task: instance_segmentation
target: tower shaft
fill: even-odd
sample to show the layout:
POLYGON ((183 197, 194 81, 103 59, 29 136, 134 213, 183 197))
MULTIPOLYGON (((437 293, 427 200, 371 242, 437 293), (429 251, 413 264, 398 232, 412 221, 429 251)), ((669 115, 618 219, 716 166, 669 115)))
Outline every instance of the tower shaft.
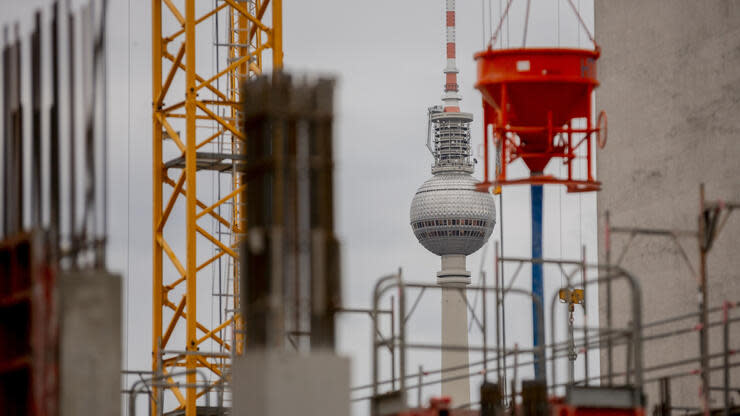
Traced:
POLYGON ((472 177, 475 161, 472 157, 470 138, 470 124, 473 120, 473 114, 460 112, 460 98, 457 80, 455 29, 455 0, 445 0, 446 53, 445 80, 442 104, 428 108, 428 124, 427 147, 434 159, 431 170, 433 175, 418 190, 412 201, 410 213, 411 226, 419 242, 432 253, 441 256, 441 271, 437 273, 437 283, 442 287, 441 306, 442 357, 443 379, 441 385, 443 395, 450 397, 454 407, 470 403, 470 390, 467 321, 468 308, 465 291, 466 286, 470 284, 470 274, 466 269, 466 256, 480 249, 490 236, 495 224, 495 207, 492 195, 477 191, 477 181, 472 177))
POLYGON ((446 347, 454 347, 454 349, 442 349, 442 370, 451 369, 455 370, 444 371, 441 385, 442 395, 450 397, 454 406, 464 405, 470 402, 470 392, 469 369, 467 304, 465 288, 470 282, 470 273, 465 269, 466 257, 462 255, 443 255, 442 260, 442 266, 437 281, 442 288, 441 327, 442 335, 442 344, 446 347))
POLYGON ((468 324, 465 291, 463 287, 451 285, 442 285, 442 345, 466 348, 463 350, 442 350, 442 369, 458 368, 454 370, 444 372, 443 379, 459 377, 459 379, 443 381, 441 385, 442 395, 451 397, 452 403, 456 406, 468 403, 470 399, 470 383, 468 375, 469 371, 468 336, 467 332, 468 324))

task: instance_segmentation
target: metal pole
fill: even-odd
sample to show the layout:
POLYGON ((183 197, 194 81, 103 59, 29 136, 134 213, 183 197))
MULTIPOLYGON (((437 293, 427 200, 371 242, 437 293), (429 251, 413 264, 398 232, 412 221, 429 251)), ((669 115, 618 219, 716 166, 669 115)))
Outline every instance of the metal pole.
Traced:
MULTIPOLYGON (((378 344, 377 338, 378 328, 378 324, 377 315, 374 310, 371 314, 372 324, 371 334, 372 344, 372 397, 376 397, 378 393, 378 370, 377 366, 378 358, 378 350, 377 352, 378 344)), ((378 292, 380 281, 376 285, 374 293, 373 305, 371 306, 375 309, 377 308, 378 296, 378 292)), ((376 410, 374 404, 373 405, 371 411, 372 416, 376 414, 376 410)))
POLYGON ((723 305, 723 367, 724 365, 723 374, 723 381, 724 387, 723 392, 724 416, 729 416, 730 399, 729 395, 730 381, 730 368, 729 357, 730 353, 729 344, 729 314, 730 302, 725 301, 723 305))
POLYGON ((10 46, 9 59, 4 61, 4 72, 9 73, 9 113, 9 119, 5 119, 9 143, 9 148, 6 148, 7 161, 9 166, 5 178, 8 185, 4 199, 10 202, 5 213, 8 222, 5 230, 7 235, 11 236, 22 231, 24 221, 23 170, 23 145, 22 141, 23 133, 23 112, 21 100, 22 73, 21 68, 21 41, 19 24, 15 24, 14 28, 15 36, 15 42, 10 46))
POLYGON ((632 310, 633 320, 632 324, 633 328, 632 340, 634 352, 634 359, 636 395, 635 401, 641 400, 644 381, 643 368, 642 333, 642 295, 638 280, 632 275, 619 267, 618 271, 627 279, 632 291, 632 310))
POLYGON ((8 126, 10 122, 9 117, 9 49, 7 44, 8 40, 8 27, 3 27, 2 62, 3 62, 2 71, 3 75, 2 82, 2 113, 0 126, 2 130, 0 133, 0 139, 2 147, 3 160, 2 167, 2 173, 3 181, 0 185, 0 190, 4 196, 3 200, 0 204, 2 205, 2 232, 0 232, 0 237, 7 237, 9 234, 8 230, 9 218, 8 212, 10 191, 8 179, 9 175, 9 171, 10 155, 9 157, 10 145, 8 131, 8 126))
MULTIPOLYGON (((399 335, 400 341, 399 345, 400 351, 399 363, 400 367, 399 372, 400 380, 399 385, 404 408, 406 404, 406 367, 405 369, 406 361, 406 336, 405 323, 402 318, 399 323, 399 335)), ((405 289, 404 287, 401 268, 399 268, 397 278, 398 278, 399 296, 399 312, 400 316, 405 316, 406 312, 405 297, 405 289)))
POLYGON ((423 369, 421 365, 419 365, 418 367, 418 371, 417 392, 417 407, 421 408, 422 406, 422 395, 423 369))
MULTIPOLYGON (((154 394, 154 398, 156 405, 155 409, 157 416, 162 416, 164 413, 164 394, 166 389, 162 388, 153 387, 154 394)), ((159 340, 158 344, 156 360, 156 377, 163 377, 164 375, 163 365, 162 358, 162 349, 161 340, 159 340)))
POLYGON ((699 252, 700 259, 699 284, 699 305, 701 324, 700 335, 701 375, 701 386, 703 409, 704 416, 709 416, 709 409, 708 405, 710 392, 709 384, 708 335, 707 286, 707 272, 706 251, 708 246, 707 241, 707 232, 705 218, 705 191, 704 184, 700 183, 699 195, 700 199, 699 203, 700 211, 698 220, 699 252))
MULTIPOLYGON (((586 253, 586 246, 582 245, 582 268, 581 272, 582 276, 583 294, 583 313, 584 325, 583 330, 584 336, 584 340, 588 340, 589 335, 588 330, 589 323, 588 322, 587 304, 588 298, 586 291, 587 287, 586 282, 586 277, 587 271, 586 264, 587 260, 586 253)), ((589 354, 587 342, 584 342, 584 382, 587 387, 589 384, 589 354)))
POLYGON ((671 406, 670 383, 670 377, 665 377, 660 379, 659 385, 660 391, 660 416, 671 416, 671 406))
MULTIPOLYGON (((152 286, 153 290, 152 303, 152 332, 153 368, 159 375, 161 356, 162 323, 163 249, 157 238, 162 234, 156 229, 162 217, 162 188, 163 184, 162 147, 162 135, 163 127, 157 116, 158 106, 154 101, 153 107, 152 154, 152 213, 153 228, 152 239, 153 254, 152 263, 152 286)), ((155 0, 151 2, 152 6, 152 98, 156 101, 162 89, 162 54, 163 50, 162 39, 162 1, 155 0)), ((159 388, 153 387, 154 404, 152 416, 156 416, 161 413, 163 403, 158 399, 162 396, 159 388)), ((75 206, 75 201, 71 199, 71 205, 75 206)), ((70 178, 74 183, 75 177, 70 178)))
POLYGON ((31 178, 31 195, 32 223, 35 228, 40 228, 42 225, 42 193, 41 140, 41 101, 42 89, 41 66, 41 12, 37 11, 35 15, 35 28, 31 37, 31 87, 32 125, 31 178))
MULTIPOLYGON (((519 365, 518 360, 518 356, 519 352, 518 343, 515 343, 514 348, 514 353, 513 376, 511 382, 511 398, 510 403, 514 413, 516 414, 516 399, 518 371, 518 367, 519 365)), ((534 362, 535 368, 537 365, 537 361, 535 358, 534 362)))
POLYGON ((50 190, 50 222, 52 247, 51 248, 53 259, 58 259, 59 253, 60 229, 60 191, 59 136, 59 119, 58 115, 59 105, 59 86, 58 77, 59 73, 58 64, 58 3, 53 3, 53 15, 51 25, 51 43, 52 55, 51 59, 52 67, 52 77, 51 81, 52 87, 52 102, 50 108, 50 139, 49 146, 50 168, 49 172, 50 178, 49 186, 50 190))
MULTIPOLYGON (((531 185, 530 189, 531 193, 531 208, 532 226, 531 233, 532 259, 538 259, 542 258, 542 213, 543 191, 542 185, 531 185)), ((543 265, 540 263, 532 263, 532 293, 540 299, 543 299, 543 265)), ((532 308, 533 324, 533 347, 540 347, 543 343, 543 335, 539 331, 539 323, 544 320, 544 316, 533 304, 532 308)), ((535 373, 535 379, 544 380, 546 372, 544 367, 544 363, 541 359, 536 362, 534 367, 535 373)))
MULTIPOLYGON (((504 262, 501 262, 501 271, 499 283, 500 296, 501 328, 501 352, 497 351, 497 354, 502 354, 502 374, 503 380, 502 384, 504 392, 504 397, 506 397, 507 381, 507 350, 506 327, 505 298, 505 285, 504 262)), ((504 245, 502 239, 501 244, 501 256, 504 257, 504 245)))
POLYGON ((556 353, 557 349, 556 340, 556 331, 555 306, 557 303, 558 293, 554 293, 551 301, 550 308, 550 325, 551 339, 550 341, 551 345, 552 365, 551 363, 552 381, 552 393, 556 395, 557 377, 557 360, 556 353))
MULTIPOLYGON (((504 218, 503 189, 499 185, 499 216, 500 220, 499 225, 499 237, 501 246, 500 253, 503 258, 505 250, 504 233, 504 218)), ((501 332, 501 340, 504 351, 503 368, 503 381, 500 376, 497 382, 501 387, 505 401, 506 391, 508 387, 506 381, 507 374, 506 369, 506 357, 505 353, 506 345, 506 326, 504 324, 501 332)), ((505 175, 505 160, 503 140, 500 140, 501 145, 497 147, 497 154, 501 157, 500 161, 502 162, 501 173, 505 175)), ((505 262, 500 262, 500 290, 503 292, 505 285, 505 262)), ((502 323, 506 322, 505 303, 504 297, 502 294, 500 310, 502 323)), ((498 322, 499 313, 499 309, 497 309, 496 315, 498 322)), ((505 95, 505 85, 501 93, 505 95)), ((497 283, 499 279, 497 276, 497 283)), ((498 265, 497 270, 498 273, 498 265)), ((497 307, 498 308, 498 300, 497 307)))
POLYGON ((77 266, 77 254, 78 244, 76 236, 77 227, 76 222, 76 194, 76 143, 75 124, 76 118, 75 101, 75 23, 74 14, 70 11, 68 14, 68 39, 69 85, 68 101, 69 111, 69 148, 68 152, 69 170, 69 182, 68 201, 69 205, 68 218, 68 228, 70 248, 72 252, 70 261, 73 268, 77 266))
POLYGON ((488 367, 488 355, 487 351, 488 347, 487 334, 487 315, 486 278, 486 274, 484 270, 481 275, 482 279, 482 284, 483 288, 481 296, 482 302, 482 326, 483 348, 484 346, 483 355, 483 382, 486 383, 487 381, 488 367))
MULTIPOLYGON (((392 390, 395 390, 396 381, 395 372, 396 364, 395 353, 396 347, 393 345, 390 352, 391 354, 391 374, 392 390)), ((390 298, 391 322, 391 340, 395 339, 395 300, 392 295, 390 298)), ((404 319, 403 315, 400 319, 404 319)))
POLYGON ((633 350, 632 345, 633 347, 633 341, 635 337, 634 331, 628 335, 630 344, 630 347, 626 347, 626 360, 625 358, 626 363, 625 368, 625 383, 626 385, 630 384, 631 376, 632 360, 633 350))
MULTIPOLYGON (((565 309, 566 317, 567 322, 568 320, 568 384, 571 385, 574 383, 575 374, 574 376, 575 362, 576 356, 574 351, 575 347, 574 338, 574 332, 573 323, 571 320, 572 315, 570 313, 569 309, 570 305, 567 306, 569 307, 565 309)), ((568 290, 572 290, 571 282, 568 282, 568 290)))
POLYGON ((102 81, 98 81, 102 91, 102 134, 102 155, 100 156, 103 162, 102 177, 102 216, 103 226, 101 242, 98 246, 99 252, 99 265, 104 268, 106 267, 108 240, 108 200, 109 190, 108 185, 109 163, 108 130, 108 76, 107 65, 108 59, 107 52, 106 25, 108 14, 108 0, 103 0, 102 3, 101 25, 99 30, 98 41, 101 47, 97 51, 101 63, 102 81))
MULTIPOLYGON (((393 275, 389 275, 381 278, 376 282, 373 293, 372 311, 370 313, 372 321, 371 338, 373 340, 372 345, 372 398, 376 397, 378 394, 378 380, 379 376, 378 371, 378 347, 380 344, 378 341, 378 303, 383 290, 382 287, 386 281, 393 279, 400 279, 400 277, 393 275)), ((371 406, 371 414, 376 415, 378 410, 375 405, 374 400, 371 406)), ((403 334, 404 322, 402 318, 400 321, 402 331, 400 336, 405 336, 405 332, 403 334)), ((404 376, 403 369, 402 370, 402 377, 404 376)))
POLYGON ((273 57, 273 72, 278 73, 283 67, 283 47, 282 24, 282 0, 272 0, 272 26, 271 37, 273 57))
POLYGON ((500 301, 499 278, 499 243, 497 240, 494 247, 495 253, 495 288, 496 310, 496 359, 497 365, 496 369, 497 373, 497 381, 500 385, 502 384, 501 363, 501 355, 499 351, 501 350, 500 339, 500 301))
MULTIPOLYGON (((610 213, 607 209, 605 216, 605 254, 607 267, 611 265, 611 234, 610 213)), ((612 284, 611 279, 607 279, 606 286, 606 312, 607 328, 613 328, 612 315, 612 305, 611 301, 612 293, 612 284)), ((607 337, 607 383, 610 387, 613 382, 613 345, 611 337, 607 337)), ((607 273, 611 275, 611 270, 609 269, 607 273)))

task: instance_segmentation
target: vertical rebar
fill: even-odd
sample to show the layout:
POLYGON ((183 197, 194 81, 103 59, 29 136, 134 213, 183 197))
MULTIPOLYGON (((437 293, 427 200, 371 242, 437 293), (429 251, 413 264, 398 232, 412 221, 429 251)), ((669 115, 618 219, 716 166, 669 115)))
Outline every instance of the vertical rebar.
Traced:
POLYGON ((58 76, 59 71, 58 64, 59 59, 58 36, 59 4, 55 1, 52 7, 53 12, 51 24, 51 61, 52 67, 51 71, 52 95, 52 99, 50 107, 50 138, 49 147, 50 169, 49 173, 50 203, 49 207, 51 239, 51 254, 53 259, 58 259, 59 253, 60 229, 60 192, 59 149, 59 94, 60 88, 58 76))
POLYGON ((0 236, 4 237, 8 237, 8 229, 9 217, 8 213, 10 192, 8 179, 10 158, 9 154, 10 148, 10 144, 8 131, 9 119, 9 59, 8 34, 7 25, 3 30, 2 60, 3 64, 2 70, 3 74, 2 85, 2 106, 1 125, 2 129, 0 136, 3 157, 2 172, 3 181, 0 189, 5 197, 2 200, 2 221, 0 225, 2 228, 0 236))
POLYGON ((69 75, 68 82, 69 88, 68 92, 69 136, 68 149, 69 171, 69 190, 68 198, 69 210, 68 214, 69 240, 69 244, 71 252, 70 263, 71 267, 76 267, 77 263, 77 251, 78 247, 76 235, 77 230, 76 221, 76 153, 75 149, 76 145, 75 126, 76 118, 75 101, 75 23, 74 14, 70 11, 68 14, 68 61, 69 75))
POLYGON ((108 225, 108 168, 109 164, 108 139, 108 97, 107 54, 106 25, 108 6, 108 0, 101 0, 101 21, 99 30, 97 50, 99 58, 101 61, 101 78, 99 85, 102 91, 102 120, 101 130, 102 142, 101 146, 102 150, 101 158, 102 168, 102 221, 101 244, 98 246, 99 250, 99 265, 105 269, 106 264, 108 225))
POLYGON ((14 62, 15 76, 14 94, 15 98, 14 136, 15 146, 14 144, 15 165, 16 169, 15 174, 15 197, 17 201, 15 211, 15 232, 21 232, 24 228, 24 219, 25 215, 24 202, 24 166, 23 123, 22 88, 22 47, 20 31, 20 26, 16 25, 15 29, 16 33, 16 38, 14 62))
POLYGON ((42 225, 42 179, 41 156, 42 152, 41 145, 41 104, 42 88, 41 65, 41 11, 35 12, 35 27, 31 37, 31 80, 32 120, 31 127, 32 131, 31 166, 31 199, 32 221, 34 227, 39 229, 42 225))
POLYGON ((6 188, 4 198, 7 202, 5 213, 6 219, 5 232, 7 236, 11 236, 21 231, 24 225, 23 190, 23 160, 23 110, 21 100, 21 86, 22 82, 21 61, 21 45, 20 28, 17 23, 14 28, 15 36, 15 41, 9 45, 7 58, 4 62, 4 71, 7 75, 7 84, 4 89, 8 91, 5 123, 6 143, 6 172, 5 176, 6 188))
MULTIPOLYGON (((405 406, 406 396, 406 348, 405 344, 406 338, 405 322, 402 318, 399 323, 399 333, 400 343, 399 341, 400 355, 399 359, 400 389, 401 395, 404 406, 405 406)), ((405 316, 406 311, 405 298, 405 289, 404 287, 401 268, 399 268, 397 278, 398 278, 399 298, 399 312, 400 316, 405 316)))

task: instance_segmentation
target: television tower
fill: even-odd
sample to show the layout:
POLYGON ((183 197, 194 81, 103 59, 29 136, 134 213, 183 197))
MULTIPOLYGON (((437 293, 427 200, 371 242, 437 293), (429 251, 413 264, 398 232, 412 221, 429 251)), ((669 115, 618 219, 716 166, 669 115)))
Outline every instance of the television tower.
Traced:
MULTIPOLYGON (((416 237, 425 248, 441 257, 441 269, 437 274, 437 282, 442 288, 441 328, 443 345, 467 348, 468 344, 465 286, 470 284, 470 273, 466 269, 466 256, 480 249, 491 235, 495 224, 495 207, 492 194, 476 191, 477 180, 473 178, 474 162, 471 155, 470 124, 473 120, 472 114, 459 111, 461 98, 457 81, 458 70, 455 59, 455 0, 446 0, 446 66, 444 72, 446 81, 442 98, 443 105, 429 108, 427 147, 434 157, 431 176, 416 192, 410 208, 410 224, 416 237)), ((458 366, 459 370, 445 372, 443 378, 449 378, 468 373, 468 350, 442 350, 442 369, 458 366)), ((442 395, 450 397, 456 406, 470 402, 470 384, 467 376, 455 380, 442 382, 442 395)))

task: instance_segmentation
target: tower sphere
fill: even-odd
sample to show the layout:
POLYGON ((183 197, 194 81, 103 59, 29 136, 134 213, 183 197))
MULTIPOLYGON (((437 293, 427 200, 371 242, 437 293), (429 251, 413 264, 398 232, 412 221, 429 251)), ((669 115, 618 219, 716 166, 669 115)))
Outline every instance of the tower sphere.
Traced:
POLYGON ((423 246, 433 253, 440 256, 454 254, 469 255, 480 249, 489 238, 495 225, 495 206, 492 194, 476 191, 476 181, 470 174, 463 172, 437 173, 422 184, 413 198, 410 211, 410 223, 416 237, 423 246))
POLYGON ((477 181, 470 175, 473 171, 473 161, 470 154, 470 145, 469 124, 472 119, 472 114, 457 112, 438 112, 433 107, 430 111, 430 129, 428 145, 435 159, 432 169, 433 176, 422 184, 413 198, 410 209, 410 224, 416 237, 425 248, 438 256, 453 255, 469 255, 481 248, 489 238, 495 225, 495 205, 491 193, 476 191, 477 181))

